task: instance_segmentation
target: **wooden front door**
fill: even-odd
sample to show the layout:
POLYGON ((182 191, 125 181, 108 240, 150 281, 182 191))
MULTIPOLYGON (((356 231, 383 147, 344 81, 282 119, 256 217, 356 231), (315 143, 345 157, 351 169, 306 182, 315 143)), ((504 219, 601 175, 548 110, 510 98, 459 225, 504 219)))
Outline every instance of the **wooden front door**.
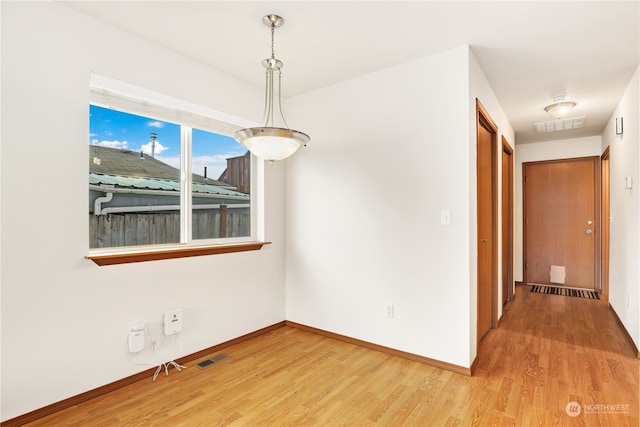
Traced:
POLYGON ((477 338, 479 342, 489 330, 495 327, 497 320, 497 234, 497 199, 496 195, 497 179, 496 169, 497 157, 497 127, 481 104, 477 102, 477 231, 478 235, 477 248, 478 255, 477 280, 477 338))
POLYGON ((531 284, 549 284, 551 265, 564 267, 565 275, 564 283, 555 283, 569 287, 596 289, 596 266, 599 225, 599 195, 597 191, 599 175, 599 157, 583 158, 527 163, 523 164, 524 190, 524 270, 525 282, 531 284))

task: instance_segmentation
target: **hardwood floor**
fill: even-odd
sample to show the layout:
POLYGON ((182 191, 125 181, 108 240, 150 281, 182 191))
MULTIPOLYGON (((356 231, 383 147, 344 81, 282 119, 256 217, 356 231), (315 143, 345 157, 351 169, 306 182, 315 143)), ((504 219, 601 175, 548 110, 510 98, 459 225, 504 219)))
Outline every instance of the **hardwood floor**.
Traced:
POLYGON ((192 364, 180 373, 172 369, 167 377, 162 373, 154 383, 150 378, 27 424, 31 426, 310 426, 447 426, 534 425, 639 426, 639 362, 605 302, 570 297, 529 293, 527 286, 518 286, 516 299, 507 306, 499 328, 488 333, 481 344, 475 376, 470 377, 392 356, 290 327, 281 328, 222 351, 231 358, 202 370, 192 364), (571 401, 581 406, 573 406, 575 418, 565 410, 571 401))

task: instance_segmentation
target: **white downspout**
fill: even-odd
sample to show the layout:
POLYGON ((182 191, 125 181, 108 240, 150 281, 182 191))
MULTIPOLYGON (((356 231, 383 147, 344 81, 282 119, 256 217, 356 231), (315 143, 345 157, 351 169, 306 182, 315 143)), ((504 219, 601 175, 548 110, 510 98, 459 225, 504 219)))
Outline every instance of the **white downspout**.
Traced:
POLYGON ((101 207, 102 203, 106 203, 112 200, 113 196, 113 192, 115 187, 112 185, 106 185, 101 187, 105 190, 105 196, 97 198, 94 202, 94 215, 99 216, 102 210, 101 207))

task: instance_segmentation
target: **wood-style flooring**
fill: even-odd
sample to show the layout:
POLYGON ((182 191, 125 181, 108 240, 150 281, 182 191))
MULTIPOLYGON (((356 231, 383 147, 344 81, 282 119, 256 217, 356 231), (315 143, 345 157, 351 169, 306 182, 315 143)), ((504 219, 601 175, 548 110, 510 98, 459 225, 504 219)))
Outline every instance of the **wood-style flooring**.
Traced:
POLYGON ((516 299, 505 307, 505 313, 498 329, 490 331, 481 343, 474 377, 469 377, 289 327, 284 327, 223 350, 231 358, 202 370, 193 363, 181 372, 171 369, 168 376, 161 374, 155 382, 150 378, 27 424, 33 426, 424 426, 639 426, 639 377, 640 363, 605 302, 571 297, 529 293, 529 287, 519 285, 516 299))

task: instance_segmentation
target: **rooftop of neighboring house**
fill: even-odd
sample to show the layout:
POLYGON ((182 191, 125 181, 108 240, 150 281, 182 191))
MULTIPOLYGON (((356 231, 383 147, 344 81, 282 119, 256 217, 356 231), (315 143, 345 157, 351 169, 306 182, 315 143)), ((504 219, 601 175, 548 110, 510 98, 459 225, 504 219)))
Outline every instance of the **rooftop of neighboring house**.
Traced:
MULTIPOLYGON (((143 153, 94 145, 90 145, 89 163, 90 169, 90 173, 94 174, 111 175, 124 177, 143 178, 174 181, 179 180, 180 171, 174 167, 157 159, 143 153)), ((194 184, 205 184, 232 190, 236 189, 234 186, 221 181, 201 176, 202 175, 192 174, 192 179, 194 184)))

